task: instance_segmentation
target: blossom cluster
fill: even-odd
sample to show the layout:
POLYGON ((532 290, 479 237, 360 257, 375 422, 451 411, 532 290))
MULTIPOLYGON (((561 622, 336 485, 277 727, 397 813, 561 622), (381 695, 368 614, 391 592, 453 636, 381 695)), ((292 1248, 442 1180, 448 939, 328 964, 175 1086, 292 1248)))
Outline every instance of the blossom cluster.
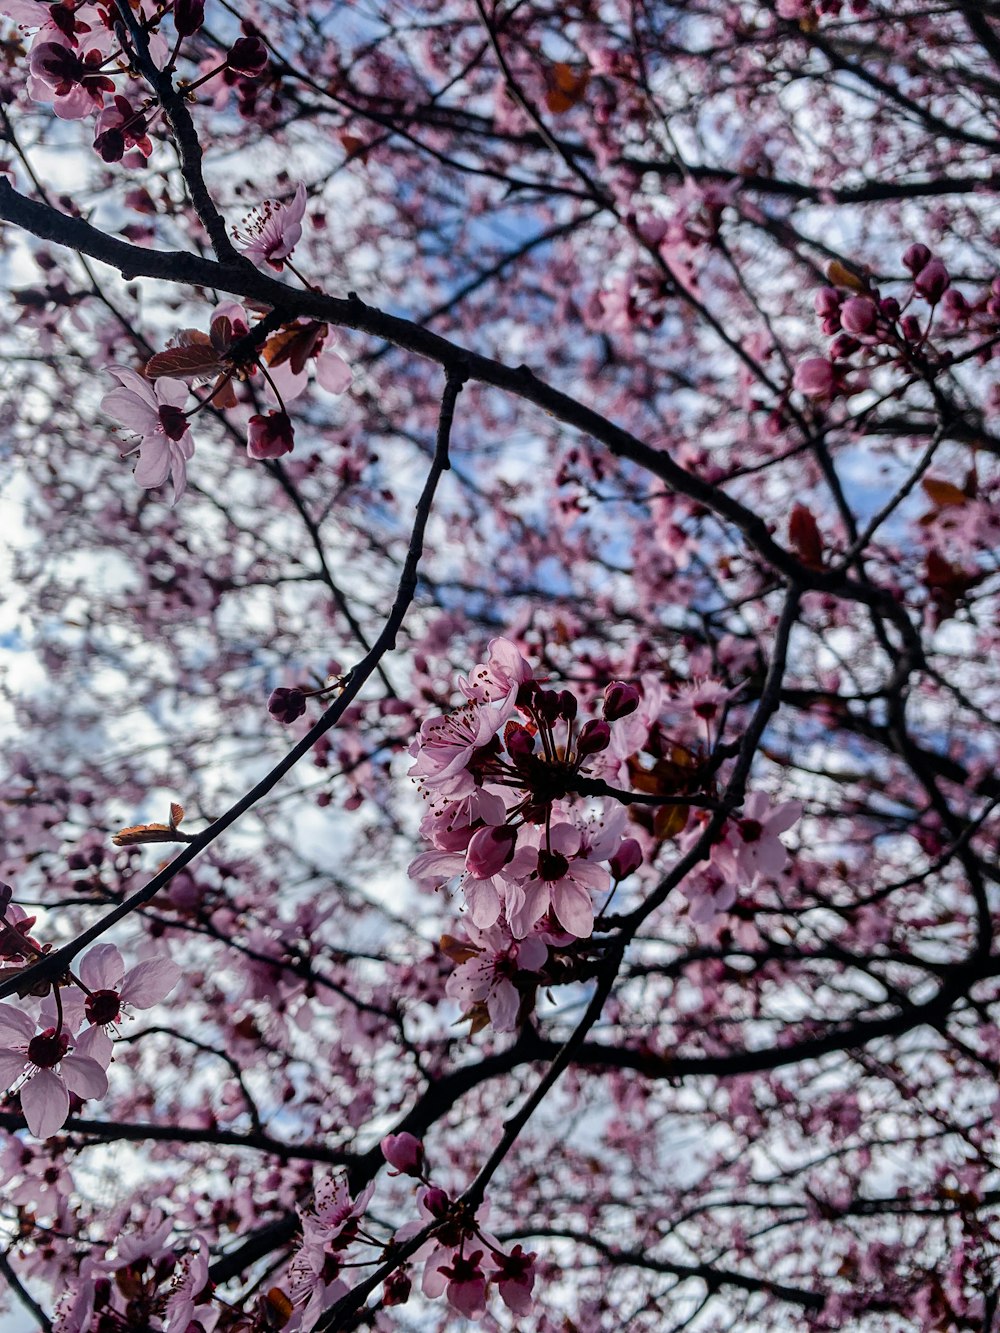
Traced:
MULTIPOLYGON (((666 700, 654 681, 644 687, 613 680, 600 697, 600 715, 582 721, 580 701, 570 689, 545 688, 511 640, 492 640, 487 660, 458 683, 467 703, 456 711, 426 719, 411 747, 411 774, 429 804, 420 831, 434 849, 420 854, 408 866, 411 878, 440 884, 457 878, 466 905, 465 939, 446 940, 445 950, 457 965, 445 988, 467 1013, 485 1012, 497 1032, 514 1031, 555 950, 593 934, 596 905, 643 864, 645 851, 638 837, 627 836, 631 793, 607 785, 622 773, 663 794, 646 852, 667 836, 675 837, 683 854, 700 840, 709 811, 671 803, 670 786, 687 780, 700 787, 698 755, 691 747, 667 745, 684 763, 659 758, 653 771, 644 768, 639 753, 647 744, 663 752, 658 717, 666 700)), ((803 808, 795 800, 773 805, 764 793, 754 793, 722 826, 701 863, 683 886, 693 923, 700 924, 733 906, 739 888, 782 873, 788 856, 779 836, 796 822, 803 808)), ((684 687, 677 700, 709 738, 730 694, 719 681, 704 680, 684 687)))
MULTIPOLYGON (((43 1140, 58 1132, 70 1114, 72 1096, 79 1100, 104 1097, 108 1089, 107 1070, 113 1054, 112 1036, 122 1018, 133 1009, 147 1009, 167 996, 180 978, 180 968, 168 958, 154 958, 137 964, 128 971, 115 944, 97 944, 82 957, 78 970, 44 996, 28 998, 19 1006, 0 1002, 0 1087, 17 1094, 30 1133, 43 1140)), ((33 921, 11 902, 5 887, 0 939, 0 957, 6 962, 32 962, 44 952, 27 933, 33 921)))
POLYGON ((900 261, 911 276, 909 288, 899 296, 885 295, 873 281, 835 261, 828 271, 831 285, 819 289, 814 303, 823 333, 831 337, 827 355, 804 358, 796 367, 792 385, 805 397, 817 401, 827 401, 848 389, 848 375, 860 359, 866 364, 894 362, 925 376, 936 366, 949 363, 949 353, 939 351, 931 340, 936 315, 942 332, 973 329, 988 337, 995 333, 1000 319, 1000 277, 994 279, 989 288, 970 300, 954 286, 947 264, 920 241, 908 246, 900 261), (929 311, 925 318, 920 312, 925 306, 929 311))
MULTIPOLYGON (((321 389, 340 395, 351 383, 351 369, 332 346, 333 338, 327 325, 305 319, 291 323, 265 342, 260 352, 241 357, 239 347, 252 331, 246 308, 234 301, 224 301, 213 310, 209 335, 197 330, 183 330, 173 345, 151 358, 142 373, 127 367, 110 367, 120 386, 105 395, 100 406, 140 442, 127 452, 139 452, 134 478, 142 488, 158 488, 170 478, 174 505, 187 487, 187 464, 195 451, 190 429, 190 417, 209 406, 219 410, 238 406, 233 382, 262 374, 266 392, 278 406, 267 411, 250 414, 246 424, 247 454, 253 460, 277 459, 294 448, 294 427, 286 405, 306 390, 311 364, 321 389), (187 407, 194 383, 209 383, 204 394, 187 407)), ((291 243, 281 251, 287 256, 291 243)))

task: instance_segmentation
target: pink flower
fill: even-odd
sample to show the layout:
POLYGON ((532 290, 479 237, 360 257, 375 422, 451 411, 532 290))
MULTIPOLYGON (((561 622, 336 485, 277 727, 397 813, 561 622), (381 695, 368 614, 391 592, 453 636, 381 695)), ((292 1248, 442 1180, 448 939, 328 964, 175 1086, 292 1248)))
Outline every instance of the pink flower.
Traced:
POLYGON ((248 428, 247 452, 250 457, 257 460, 278 458, 292 451, 294 447, 294 431, 291 421, 284 411, 272 411, 264 415, 255 415, 250 418, 248 428))
POLYGON ((63 41, 55 40, 36 43, 32 49, 28 64, 29 72, 28 93, 35 101, 52 101, 54 113, 62 119, 80 119, 103 107, 105 95, 115 91, 115 84, 102 69, 107 52, 94 45, 83 54, 77 52, 63 41))
POLYGON ((139 447, 139 460, 134 473, 136 482, 145 489, 158 488, 172 475, 173 485, 172 504, 176 504, 186 487, 186 462, 193 456, 194 446, 182 407, 188 396, 187 387, 179 380, 163 377, 151 382, 131 369, 111 366, 111 373, 119 380, 122 387, 111 391, 102 398, 101 409, 116 417, 127 430, 142 437, 139 447))
POLYGON ((447 788, 450 796, 466 796, 474 785, 472 775, 465 771, 476 750, 489 743, 508 719, 513 708, 511 699, 498 706, 469 704, 449 714, 426 719, 411 749, 416 761, 409 771, 411 777, 419 778, 425 788, 447 788))
POLYGON ((503 638, 496 638, 489 643, 487 663, 474 667, 468 678, 459 676, 458 685, 465 697, 477 703, 492 702, 514 696, 518 686, 532 678, 531 667, 511 641, 503 638))
POLYGON ((537 973, 544 966, 548 952, 544 943, 535 935, 519 941, 500 925, 483 930, 467 925, 470 957, 456 968, 446 983, 446 994, 460 1003, 465 1011, 485 1002, 492 1026, 496 1032, 510 1032, 516 1029, 522 994, 514 983, 518 973, 537 973))
POLYGON ((0 1003, 0 1086, 8 1087, 20 1083, 21 1106, 31 1133, 39 1138, 48 1138, 59 1130, 69 1114, 69 1091, 85 1098, 100 1098, 108 1092, 106 1071, 96 1060, 88 1056, 68 1054, 72 1039, 65 1030, 59 1033, 52 1027, 36 1032, 37 1023, 18 1008, 0 1003))
POLYGON ((305 185, 300 183, 291 202, 281 205, 268 200, 245 221, 242 228, 235 233, 237 242, 241 244, 244 254, 256 262, 263 261, 276 270, 282 270, 284 259, 288 258, 301 238, 306 201, 305 185))
POLYGON ((734 872, 733 877, 750 883, 758 873, 768 876, 780 874, 788 860, 788 854, 778 835, 791 827, 801 816, 803 807, 799 801, 789 801, 772 807, 767 796, 761 792, 755 792, 746 800, 742 816, 731 822, 727 832, 726 842, 719 847, 713 859, 727 872, 734 872))
POLYGON ((449 1304, 468 1319, 477 1319, 485 1312, 486 1274, 483 1269, 484 1249, 471 1250, 467 1255, 460 1250, 449 1251, 442 1249, 433 1259, 429 1260, 424 1272, 422 1287, 424 1294, 431 1298, 445 1294, 449 1304))
POLYGON ((551 909, 563 929, 579 938, 586 938, 593 930, 594 913, 591 892, 607 890, 611 885, 608 870, 594 863, 592 850, 584 846, 580 830, 564 822, 551 827, 545 847, 521 847, 506 870, 511 879, 523 881, 508 888, 507 919, 516 938, 524 938, 535 923, 551 909))
MULTIPOLYGON (((80 980, 90 993, 86 998, 84 1011, 88 1023, 99 1029, 107 1044, 107 1058, 111 1056, 111 1043, 104 1029, 118 1023, 127 1006, 139 1009, 146 1009, 164 999, 181 977, 181 969, 169 958, 159 958, 137 964, 126 972, 123 959, 116 946, 107 943, 96 945, 84 955, 79 968, 80 980)), ((96 1034, 87 1045, 94 1055, 104 1046, 96 1034)))
POLYGON ((535 1279, 534 1263, 536 1256, 534 1252, 526 1252, 517 1243, 509 1255, 496 1251, 491 1257, 499 1269, 492 1279, 497 1285, 501 1298, 510 1310, 517 1314, 529 1314, 531 1306, 531 1295, 535 1279))
POLYGON ((358 1220, 363 1214, 374 1192, 376 1182, 371 1182, 356 1199, 352 1200, 344 1175, 324 1179, 315 1190, 313 1210, 307 1213, 300 1211, 303 1237, 303 1248, 312 1248, 328 1252, 342 1248, 354 1238, 358 1220))

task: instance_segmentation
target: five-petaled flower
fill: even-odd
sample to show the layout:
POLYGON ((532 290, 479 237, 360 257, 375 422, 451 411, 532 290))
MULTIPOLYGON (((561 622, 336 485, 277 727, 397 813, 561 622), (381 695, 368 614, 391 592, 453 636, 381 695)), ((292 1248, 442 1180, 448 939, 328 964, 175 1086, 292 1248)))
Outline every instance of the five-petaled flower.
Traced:
POLYGON ((245 256, 257 262, 263 261, 279 272, 301 238, 306 201, 306 187, 300 183, 291 202, 285 205, 267 201, 244 221, 243 226, 235 231, 235 238, 242 248, 245 256))
POLYGON ((102 400, 102 410, 117 418, 125 429, 140 436, 139 460, 134 473, 136 482, 145 489, 158 488, 171 476, 173 484, 172 504, 176 504, 186 487, 186 462, 193 456, 194 446, 183 407, 188 395, 187 387, 179 380, 163 377, 152 382, 127 367, 110 367, 111 373, 119 380, 121 387, 110 391, 102 400))
POLYGON ((48 1138, 59 1130, 69 1114, 71 1091, 84 1098, 100 1098, 107 1092, 107 1074, 99 1061, 89 1056, 70 1053, 72 1038, 69 1032, 51 1027, 38 1031, 36 1021, 24 1012, 8 1004, 0 1004, 0 1087, 19 1086, 21 1105, 30 1132, 38 1138, 48 1138))

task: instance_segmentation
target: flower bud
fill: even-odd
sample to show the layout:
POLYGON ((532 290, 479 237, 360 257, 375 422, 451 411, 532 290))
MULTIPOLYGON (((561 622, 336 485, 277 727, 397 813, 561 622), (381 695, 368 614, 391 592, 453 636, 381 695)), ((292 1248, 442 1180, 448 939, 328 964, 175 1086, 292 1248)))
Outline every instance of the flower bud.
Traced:
POLYGON ((499 872, 513 855, 517 837, 517 831, 507 824, 496 827, 486 827, 477 831, 470 840, 466 857, 466 869, 476 878, 485 879, 499 872))
POLYGON ((387 1307, 405 1304, 408 1300, 411 1292, 411 1279, 408 1273, 401 1269, 397 1269, 386 1278, 383 1287, 383 1294, 382 1305, 387 1307))
POLYGON ((604 694, 603 716, 609 722, 617 720, 634 712, 638 706, 641 696, 638 687, 627 682, 613 681, 606 688, 604 694))
POLYGON ((518 765, 523 763, 532 755, 534 748, 534 736, 528 729, 520 724, 512 722, 507 725, 504 734, 504 741, 509 755, 514 764, 518 765))
POLYGON ((639 843, 634 839, 624 839, 616 853, 608 860, 612 876, 617 881, 621 881, 638 869, 643 861, 643 855, 639 843))
POLYGON ((915 290, 932 304, 936 303, 941 297, 950 284, 950 277, 944 263, 937 259, 932 259, 920 272, 916 277, 914 284, 915 290))
POLYGON ((277 720, 287 725, 293 722, 306 711, 306 700, 303 691, 297 688, 287 688, 279 687, 272 691, 267 704, 269 713, 277 720))
POLYGON ((814 299, 815 312, 820 316, 826 318, 836 315, 839 311, 841 302, 839 293, 832 287, 827 286, 820 289, 814 299))
POLYGON ((931 258, 931 252, 925 244, 915 243, 906 250, 902 257, 902 263, 912 273, 916 275, 927 265, 931 258))
POLYGON ((833 366, 827 358, 811 357, 800 362, 796 368, 792 386, 807 398, 820 399, 831 397, 836 385, 836 378, 833 366))
POLYGON ((601 720, 593 720, 586 723, 582 729, 577 741, 577 752, 581 757, 597 753, 606 749, 610 743, 611 734, 608 722, 601 720))
POLYGON ((292 451, 294 447, 294 432, 292 424, 286 413, 278 411, 271 411, 266 416, 258 414, 251 417, 248 424, 247 452, 250 457, 258 460, 278 458, 292 451))
POLYGON ((424 1153, 421 1142, 413 1135, 406 1131, 399 1134, 386 1136, 381 1142, 381 1150, 386 1160, 398 1173, 419 1178, 423 1171, 424 1153))
POLYGON ((175 28, 179 36, 183 37, 192 35, 200 29, 204 22, 205 0, 174 0, 173 17, 175 28))
POLYGON ((236 73, 251 77, 259 76, 266 67, 268 59, 267 48, 258 36, 245 36, 238 39, 229 50, 226 57, 226 65, 236 73))
POLYGON ((421 1200, 424 1206, 431 1215, 441 1219, 447 1215, 451 1207, 451 1200, 445 1191, 437 1187, 429 1187, 421 1194, 421 1200))
POLYGON ((857 296, 847 299, 841 309, 841 326, 848 334, 868 335, 874 332, 878 319, 878 312, 874 303, 869 297, 857 296))

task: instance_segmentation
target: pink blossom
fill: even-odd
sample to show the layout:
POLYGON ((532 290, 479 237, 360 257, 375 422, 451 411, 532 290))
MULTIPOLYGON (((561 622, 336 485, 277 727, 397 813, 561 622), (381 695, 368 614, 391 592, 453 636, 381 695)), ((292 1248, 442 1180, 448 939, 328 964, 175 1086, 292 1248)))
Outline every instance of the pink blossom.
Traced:
POLYGON ((459 676, 458 685, 462 692, 468 699, 478 703, 493 702, 502 699, 512 699, 519 685, 532 679, 531 667, 512 642, 503 638, 496 638, 489 643, 487 662, 474 667, 467 678, 459 676))
POLYGON ((494 1251, 492 1258, 497 1267, 497 1271, 493 1278, 502 1299, 509 1309, 516 1314, 529 1314, 531 1306, 531 1295, 535 1280, 534 1262, 537 1257, 534 1252, 525 1252, 521 1245, 517 1243, 509 1254, 494 1251))
POLYGON ((290 419, 284 411, 272 411, 263 416, 259 414, 251 416, 248 426, 247 452, 250 457, 257 460, 278 458, 292 451, 294 447, 294 430, 290 419))
POLYGON ((742 815, 729 825, 726 842, 717 849, 718 855, 713 857, 724 870, 733 872, 734 877, 749 883, 759 874, 770 876, 780 874, 787 861, 787 852, 778 835, 792 827, 801 816, 803 807, 799 801, 789 801, 773 806, 763 792, 754 792, 746 799, 742 815))
POLYGON ((59 1032, 50 1027, 38 1033, 36 1022, 19 1009, 7 1004, 0 1004, 0 1078, 0 1086, 20 1085, 21 1106, 31 1133, 39 1138, 48 1138, 59 1130, 69 1114, 69 1091, 85 1098, 99 1098, 107 1093, 107 1075, 98 1061, 86 1055, 70 1054, 71 1036, 65 1031, 59 1032))
POLYGON ((483 931, 467 925, 470 957, 456 968, 446 983, 446 994, 460 1003, 465 1011, 485 1002, 492 1026, 496 1032, 508 1032, 516 1029, 522 995, 514 981, 519 973, 537 973, 544 966, 548 952, 544 943, 535 935, 516 941, 504 927, 497 925, 483 931))
MULTIPOLYGON (((160 958, 138 963, 126 972, 123 959, 116 946, 106 943, 96 945, 84 955, 79 968, 80 980, 90 993, 86 997, 84 1013, 88 1022, 96 1028, 108 1043, 107 1055, 110 1059, 110 1041, 103 1029, 117 1024, 127 1008, 146 1009, 162 1000, 175 986, 181 975, 181 969, 169 958, 160 958)), ((94 1045, 91 1052, 96 1055, 102 1044, 96 1032, 91 1040, 94 1045)))
POLYGON ((236 238, 246 256, 256 262, 263 261, 276 270, 282 270, 284 260, 288 258, 301 238, 306 201, 306 186, 300 182, 290 203, 281 205, 268 200, 250 215, 236 233, 236 238))
POLYGON ((444 1294, 452 1307, 466 1318, 476 1320, 485 1312, 486 1304, 485 1298, 487 1277, 483 1265, 485 1251, 479 1247, 464 1255, 461 1249, 450 1251, 443 1249, 426 1264, 422 1284, 423 1293, 432 1299, 444 1294))
POLYGON ((469 704, 454 712, 425 720, 410 752, 416 759, 409 771, 411 777, 419 778, 423 786, 431 789, 444 788, 453 796, 466 796, 474 783, 471 775, 465 771, 476 750, 490 742, 513 712, 513 701, 509 698, 497 706, 469 704))
POLYGON ((82 55, 62 40, 40 41, 33 46, 28 65, 30 74, 28 82, 29 95, 36 101, 51 101, 56 115, 63 119, 80 119, 103 107, 106 94, 114 92, 115 84, 102 69, 107 54, 105 41, 99 46, 92 45, 82 55))
POLYGON ((591 892, 609 889, 610 877, 607 870, 594 863, 592 850, 584 847, 580 831, 571 825, 563 823, 551 827, 545 847, 524 846, 515 854, 508 871, 511 879, 519 881, 508 890, 507 914, 513 935, 524 938, 535 923, 551 909, 561 926, 577 938, 586 938, 593 930, 594 913, 591 892))
POLYGON ((172 504, 176 504, 186 487, 186 462, 193 456, 194 446, 182 407, 188 396, 187 387, 179 380, 163 377, 151 382, 132 370, 124 367, 111 367, 111 373, 119 380, 122 387, 111 391, 102 398, 102 410, 116 417, 127 430, 142 437, 139 447, 139 460, 134 473, 136 482, 145 489, 157 488, 166 482, 168 475, 172 476, 173 488, 172 504))

